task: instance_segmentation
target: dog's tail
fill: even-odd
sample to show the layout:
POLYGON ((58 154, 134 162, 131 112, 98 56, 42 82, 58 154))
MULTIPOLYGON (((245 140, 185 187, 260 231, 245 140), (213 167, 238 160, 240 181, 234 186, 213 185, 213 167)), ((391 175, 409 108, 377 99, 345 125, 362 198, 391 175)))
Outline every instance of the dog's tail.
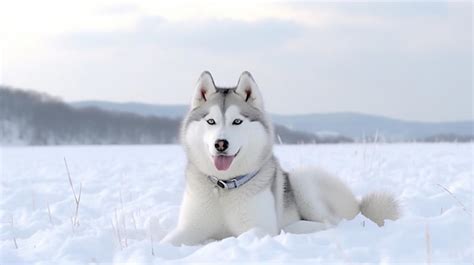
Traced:
POLYGON ((379 226, 383 226, 386 219, 393 220, 397 220, 400 216, 400 207, 398 202, 392 194, 384 192, 375 192, 367 195, 363 197, 360 203, 360 210, 362 214, 374 222, 379 226))

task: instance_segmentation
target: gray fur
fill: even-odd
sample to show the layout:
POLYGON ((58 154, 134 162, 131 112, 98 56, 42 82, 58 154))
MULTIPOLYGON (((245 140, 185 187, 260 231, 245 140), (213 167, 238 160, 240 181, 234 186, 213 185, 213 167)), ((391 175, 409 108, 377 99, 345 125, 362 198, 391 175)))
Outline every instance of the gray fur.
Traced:
POLYGON ((230 106, 235 105, 241 110, 241 114, 252 122, 260 122, 268 132, 272 132, 271 123, 263 112, 256 108, 246 103, 235 91, 236 87, 231 87, 227 88, 223 87, 216 87, 216 92, 210 95, 209 96, 207 101, 200 106, 190 110, 184 120, 182 126, 182 130, 185 130, 189 124, 194 121, 198 121, 205 117, 209 112, 210 107, 215 106, 219 106, 223 114, 230 106))
POLYGON ((292 187, 291 188, 291 184, 289 180, 289 175, 288 173, 283 171, 282 173, 284 181, 283 185, 284 201, 284 206, 285 208, 290 207, 294 202, 295 204, 295 199, 292 187))

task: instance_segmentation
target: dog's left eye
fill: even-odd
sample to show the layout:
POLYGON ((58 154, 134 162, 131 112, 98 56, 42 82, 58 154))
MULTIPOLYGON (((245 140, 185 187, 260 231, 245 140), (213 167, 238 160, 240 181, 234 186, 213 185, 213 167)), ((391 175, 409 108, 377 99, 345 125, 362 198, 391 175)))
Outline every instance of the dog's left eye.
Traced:
POLYGON ((243 121, 240 119, 235 119, 232 123, 232 125, 240 125, 243 121))
POLYGON ((216 123, 214 119, 209 119, 205 121, 210 125, 215 125, 216 123))

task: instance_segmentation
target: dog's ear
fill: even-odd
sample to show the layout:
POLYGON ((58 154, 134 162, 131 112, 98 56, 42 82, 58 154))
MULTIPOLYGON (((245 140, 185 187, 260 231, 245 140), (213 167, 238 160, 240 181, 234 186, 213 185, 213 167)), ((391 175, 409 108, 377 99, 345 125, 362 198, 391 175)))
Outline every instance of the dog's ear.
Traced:
POLYGON ((216 88, 211 74, 207 71, 204 71, 200 76, 196 86, 195 93, 191 106, 192 109, 198 107, 208 100, 209 96, 211 94, 216 92, 216 88))
POLYGON ((257 85, 252 76, 249 72, 245 71, 241 74, 241 75, 238 82, 236 90, 236 93, 239 95, 248 103, 259 109, 263 110, 264 109, 262 96, 257 85))

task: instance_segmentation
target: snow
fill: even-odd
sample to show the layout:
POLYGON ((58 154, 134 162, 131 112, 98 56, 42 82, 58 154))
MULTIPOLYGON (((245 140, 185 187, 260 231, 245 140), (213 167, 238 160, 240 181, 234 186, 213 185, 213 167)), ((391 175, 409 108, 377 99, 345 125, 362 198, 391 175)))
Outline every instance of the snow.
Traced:
POLYGON ((128 263, 195 262, 296 263, 314 264, 315 262, 392 264, 397 263, 418 263, 472 264, 473 240, 472 213, 473 144, 354 144, 350 145, 324 145, 276 146, 275 152, 283 167, 288 170, 299 166, 317 165, 337 174, 360 196, 370 191, 383 190, 395 193, 403 204, 403 217, 396 221, 389 221, 381 229, 359 214, 354 220, 341 222, 337 227, 322 232, 300 235, 282 233, 274 237, 266 236, 256 229, 247 232, 236 238, 232 237, 198 246, 176 247, 159 243, 160 239, 176 225, 184 184, 185 156, 180 146, 78 146, 56 147, 2 147, 0 154, 1 183, 0 188, 0 264, 21 263, 49 264, 53 263, 128 263), (78 214, 79 226, 73 227, 71 219, 75 216, 75 200, 70 187, 64 162, 64 156, 67 160, 76 193, 82 188, 78 214))

